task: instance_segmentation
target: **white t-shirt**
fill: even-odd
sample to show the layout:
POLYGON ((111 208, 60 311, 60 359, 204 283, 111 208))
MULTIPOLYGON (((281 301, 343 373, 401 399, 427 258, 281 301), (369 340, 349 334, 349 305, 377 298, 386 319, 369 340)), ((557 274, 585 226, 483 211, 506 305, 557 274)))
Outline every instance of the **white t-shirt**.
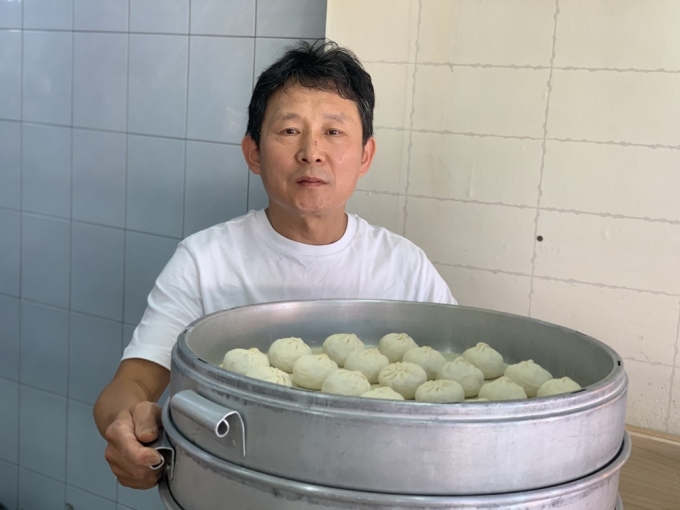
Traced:
POLYGON ((239 306, 275 301, 354 298, 398 300, 456 304, 446 284, 421 249, 406 239, 380 227, 374 227, 354 214, 348 214, 347 228, 342 238, 329 245, 307 245, 290 240, 277 233, 270 224, 264 210, 259 210, 199 232, 183 240, 159 276, 148 298, 148 306, 122 359, 141 358, 153 361, 169 369, 172 349, 177 337, 188 324, 207 314, 239 306))

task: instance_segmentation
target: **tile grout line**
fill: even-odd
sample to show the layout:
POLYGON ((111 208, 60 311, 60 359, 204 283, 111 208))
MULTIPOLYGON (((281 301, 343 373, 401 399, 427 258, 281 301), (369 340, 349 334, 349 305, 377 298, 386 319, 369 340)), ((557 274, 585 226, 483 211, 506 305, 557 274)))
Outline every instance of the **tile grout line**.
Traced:
POLYGON ((548 122, 549 116, 550 100, 552 89, 553 65, 556 52, 557 23, 559 12, 559 0, 555 0, 555 10, 553 20, 553 32, 549 74, 547 84, 547 93, 545 109, 545 115, 543 127, 543 133, 542 150, 539 174, 539 179, 537 188, 538 194, 537 199, 535 221, 535 227, 533 235, 533 252, 531 260, 531 270, 530 285, 528 297, 528 303, 527 316, 532 318, 532 311, 534 288, 535 263, 537 257, 539 220, 541 209, 541 200, 543 193, 542 187, 545 164, 545 158, 547 150, 548 122))
POLYGON ((411 154, 413 143, 412 139, 415 110, 415 100, 418 64, 418 57, 420 49, 420 45, 419 40, 423 7, 422 0, 418 0, 418 14, 415 44, 415 61, 412 78, 411 105, 409 116, 408 142, 407 151, 406 180, 404 205, 403 206, 403 217, 402 236, 407 237, 406 229, 408 214, 408 203, 410 183, 411 163, 411 154))
POLYGON ((185 231, 186 223, 186 194, 187 172, 188 132, 189 97, 190 77, 190 70, 191 42, 192 38, 191 29, 191 22, 192 0, 189 0, 188 21, 187 39, 186 80, 185 103, 184 141, 183 139, 184 147, 183 182, 182 197, 182 215, 181 236, 183 239, 186 235, 185 231))
POLYGON ((21 424, 22 402, 21 396, 22 390, 22 348, 23 326, 23 306, 22 299, 23 293, 22 289, 23 285, 23 181, 24 176, 23 171, 24 163, 23 159, 24 131, 23 117, 24 103, 24 65, 25 55, 24 32, 23 28, 24 22, 24 2, 21 2, 21 53, 20 76, 20 101, 19 105, 20 109, 19 134, 19 169, 20 173, 19 188, 19 287, 18 291, 19 297, 18 337, 19 347, 18 357, 17 404, 17 415, 16 419, 17 429, 17 434, 16 461, 17 467, 16 488, 16 503, 18 508, 20 504, 21 458, 21 424))
POLYGON ((676 372, 680 354, 679 355, 680 347, 680 300, 678 306, 678 320, 676 332, 676 337, 674 345, 674 353, 673 357, 671 375, 669 389, 669 399, 667 413, 665 419, 665 430, 667 433, 671 433, 670 425, 673 401, 673 394, 676 372))
MULTIPOLYGON (((253 37, 253 64, 251 82, 251 90, 255 90, 254 89, 256 82, 255 74, 257 49, 257 14, 258 0, 255 0, 255 5, 253 37)), ((251 180, 252 172, 248 169, 246 184, 246 214, 250 209, 250 192, 251 180)))

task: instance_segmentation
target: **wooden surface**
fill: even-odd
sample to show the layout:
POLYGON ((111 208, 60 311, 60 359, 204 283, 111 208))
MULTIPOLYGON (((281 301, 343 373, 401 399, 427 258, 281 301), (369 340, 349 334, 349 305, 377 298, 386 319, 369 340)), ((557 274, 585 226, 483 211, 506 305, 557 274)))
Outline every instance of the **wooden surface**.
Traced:
POLYGON ((620 477, 619 491, 624 504, 624 510, 680 510, 680 437, 634 427, 628 426, 628 431, 632 439, 632 453, 628 462, 624 465, 620 477))

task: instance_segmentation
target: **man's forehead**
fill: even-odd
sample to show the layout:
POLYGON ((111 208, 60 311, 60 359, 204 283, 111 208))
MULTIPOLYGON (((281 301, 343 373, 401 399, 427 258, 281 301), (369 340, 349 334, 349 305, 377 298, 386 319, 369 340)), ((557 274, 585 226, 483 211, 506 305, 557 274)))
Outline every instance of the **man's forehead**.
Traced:
POLYGON ((280 89, 269 98, 265 114, 272 121, 291 120, 298 119, 308 114, 308 110, 312 108, 316 114, 328 119, 346 123, 354 122, 359 119, 358 106, 355 101, 341 97, 337 92, 331 90, 307 88, 297 84, 287 86, 280 89))

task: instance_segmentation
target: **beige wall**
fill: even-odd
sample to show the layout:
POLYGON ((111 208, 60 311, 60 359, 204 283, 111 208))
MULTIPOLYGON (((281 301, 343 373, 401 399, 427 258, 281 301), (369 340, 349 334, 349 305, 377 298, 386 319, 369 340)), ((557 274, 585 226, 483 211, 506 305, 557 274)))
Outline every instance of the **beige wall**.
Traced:
POLYGON ((668 0, 328 0, 327 37, 355 50, 372 74, 377 94, 376 133, 379 149, 373 169, 361 181, 349 209, 412 240, 425 249, 462 304, 523 314, 575 328, 608 343, 624 357, 630 380, 628 423, 680 434, 680 358, 677 354, 680 298, 680 1, 668 0))

